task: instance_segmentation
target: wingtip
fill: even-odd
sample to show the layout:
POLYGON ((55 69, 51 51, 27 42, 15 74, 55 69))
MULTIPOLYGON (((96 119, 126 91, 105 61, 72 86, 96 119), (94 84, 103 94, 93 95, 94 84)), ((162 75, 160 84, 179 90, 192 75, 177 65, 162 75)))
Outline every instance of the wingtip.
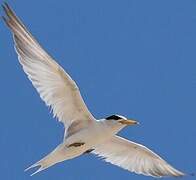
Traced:
POLYGON ((4 4, 7 6, 9 6, 7 2, 8 1, 3 1, 3 5, 4 4))
POLYGON ((2 7, 5 12, 6 10, 6 4, 4 3, 2 3, 1 6, 2 7))
POLYGON ((4 1, 1 5, 5 14, 9 17, 10 8, 9 5, 5 2, 4 1))
POLYGON ((3 2, 5 3, 1 3, 3 4, 1 5, 6 15, 9 17, 14 15, 14 12, 7 2, 3 2))
POLYGON ((178 178, 182 177, 186 176, 188 175, 180 171, 179 170, 176 174, 176 175, 173 176, 178 178))
POLYGON ((2 19, 7 26, 10 27, 9 22, 9 21, 5 16, 1 16, 2 19))
POLYGON ((10 6, 9 5, 5 0, 2 4, 3 7, 7 9, 10 9, 10 6))
POLYGON ((6 24, 7 19, 6 21, 6 18, 4 16, 1 16, 1 17, 6 24))

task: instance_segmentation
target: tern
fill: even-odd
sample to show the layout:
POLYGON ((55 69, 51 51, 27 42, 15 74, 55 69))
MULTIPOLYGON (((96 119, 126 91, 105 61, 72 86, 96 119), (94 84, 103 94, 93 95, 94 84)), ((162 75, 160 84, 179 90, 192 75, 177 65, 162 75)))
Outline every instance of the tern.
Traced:
POLYGON ((143 145, 130 141, 117 135, 118 132, 128 125, 134 125, 138 122, 120 115, 112 115, 103 119, 96 119, 89 111, 83 100, 78 87, 72 79, 54 59, 43 49, 10 7, 6 2, 2 6, 6 15, 3 19, 11 31, 13 35, 15 46, 19 61, 24 71, 38 92, 41 98, 47 106, 51 107, 54 115, 64 125, 65 129, 63 142, 59 145, 50 153, 42 159, 25 170, 28 170, 35 167, 39 168, 32 175, 63 161, 68 160, 87 153, 91 153, 103 158, 105 161, 123 168, 131 172, 155 177, 172 176, 182 176, 185 174, 174 168, 159 156, 143 145))

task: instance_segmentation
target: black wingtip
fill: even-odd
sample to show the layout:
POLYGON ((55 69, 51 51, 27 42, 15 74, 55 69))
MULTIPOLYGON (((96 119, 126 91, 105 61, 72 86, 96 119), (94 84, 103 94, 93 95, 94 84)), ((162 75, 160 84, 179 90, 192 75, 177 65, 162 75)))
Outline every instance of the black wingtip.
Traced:
POLYGON ((7 2, 5 1, 4 1, 1 6, 4 8, 8 7, 9 6, 7 2))
POLYGON ((4 11, 6 11, 6 7, 5 3, 2 3, 1 5, 4 11))
POLYGON ((11 9, 8 3, 6 1, 3 3, 6 9, 10 11, 11 11, 11 9))
MULTIPOLYGON (((5 2, 4 1, 1 5, 1 6, 3 9, 3 10, 7 16, 8 7, 7 9, 8 4, 5 2)), ((6 16, 1 16, 2 20, 7 24, 8 24, 7 21, 7 20, 6 16)))
POLYGON ((6 17, 2 16, 1 17, 6 25, 9 27, 10 27, 9 22, 8 24, 8 19, 6 17))
POLYGON ((8 6, 8 4, 5 0, 3 3, 4 4, 7 6, 8 6))
POLYGON ((12 14, 13 12, 13 11, 7 2, 3 2, 5 3, 2 3, 2 7, 5 13, 9 16, 9 14, 12 14))
POLYGON ((5 15, 6 16, 2 16, 2 18, 7 25, 9 26, 9 23, 8 22, 12 13, 12 11, 7 2, 3 2, 1 5, 4 11, 5 15))
POLYGON ((9 9, 9 5, 5 2, 3 3, 1 4, 3 5, 1 5, 6 15, 8 15, 9 9))
POLYGON ((5 0, 3 3, 4 6, 9 7, 9 5, 5 0))
POLYGON ((7 22, 6 18, 3 16, 1 16, 1 17, 5 23, 7 22))

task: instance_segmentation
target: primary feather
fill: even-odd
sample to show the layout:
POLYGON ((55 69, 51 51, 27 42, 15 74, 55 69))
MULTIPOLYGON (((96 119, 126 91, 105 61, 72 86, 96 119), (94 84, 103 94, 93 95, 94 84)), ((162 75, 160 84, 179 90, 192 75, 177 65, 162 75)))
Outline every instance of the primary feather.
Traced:
POLYGON ((71 78, 63 69, 63 68, 56 63, 51 56, 47 54, 31 34, 24 25, 15 14, 11 8, 5 3, 3 7, 6 13, 7 17, 3 19, 11 30, 12 31, 15 44, 15 48, 18 55, 18 59, 22 66, 24 71, 27 75, 30 80, 39 93, 41 98, 46 104, 52 108, 53 113, 64 125, 66 130, 74 121, 81 121, 84 123, 95 118, 92 115, 89 111, 84 102, 79 91, 79 89, 76 84, 71 78))
POLYGON ((118 136, 114 136, 108 141, 96 147, 94 151, 92 153, 96 154, 99 156, 103 157, 105 161, 123 168, 135 173, 142 174, 150 176, 158 177, 167 176, 181 176, 185 175, 181 172, 175 169, 165 161, 159 156, 153 152, 151 150, 140 144, 135 143, 118 136))

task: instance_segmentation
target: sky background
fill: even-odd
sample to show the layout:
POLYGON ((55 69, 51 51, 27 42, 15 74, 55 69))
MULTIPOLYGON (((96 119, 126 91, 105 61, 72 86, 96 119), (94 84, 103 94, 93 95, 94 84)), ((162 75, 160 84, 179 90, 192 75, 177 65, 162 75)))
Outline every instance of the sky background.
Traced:
MULTIPOLYGON (((136 119, 140 122, 140 126, 129 127, 120 132, 122 136, 143 144, 155 151, 175 167, 187 173, 196 173, 196 167, 196 66, 196 0, 166 0, 162 1, 152 0, 125 0, 121 1, 115 0, 60 0, 56 1, 48 0, 43 1, 9 0, 8 2, 42 45, 72 77, 77 83, 88 107, 95 117, 102 118, 112 114, 119 114, 136 119)), ((24 173, 24 169, 44 156, 52 150, 63 140, 63 126, 54 119, 27 78, 18 62, 10 32, 2 21, 0 21, 0 100, 0 111, 1 115, 0 126, 0 178, 6 180, 16 179, 21 180, 47 180, 51 179, 64 180, 100 180, 111 179, 115 180, 124 179, 144 180, 153 178, 134 174, 99 160, 94 155, 85 155, 75 159, 58 164, 30 178, 31 171, 24 173)), ((182 179, 191 180, 195 178, 188 176, 182 179)), ((2 8, 0 14, 3 14, 2 8)))

